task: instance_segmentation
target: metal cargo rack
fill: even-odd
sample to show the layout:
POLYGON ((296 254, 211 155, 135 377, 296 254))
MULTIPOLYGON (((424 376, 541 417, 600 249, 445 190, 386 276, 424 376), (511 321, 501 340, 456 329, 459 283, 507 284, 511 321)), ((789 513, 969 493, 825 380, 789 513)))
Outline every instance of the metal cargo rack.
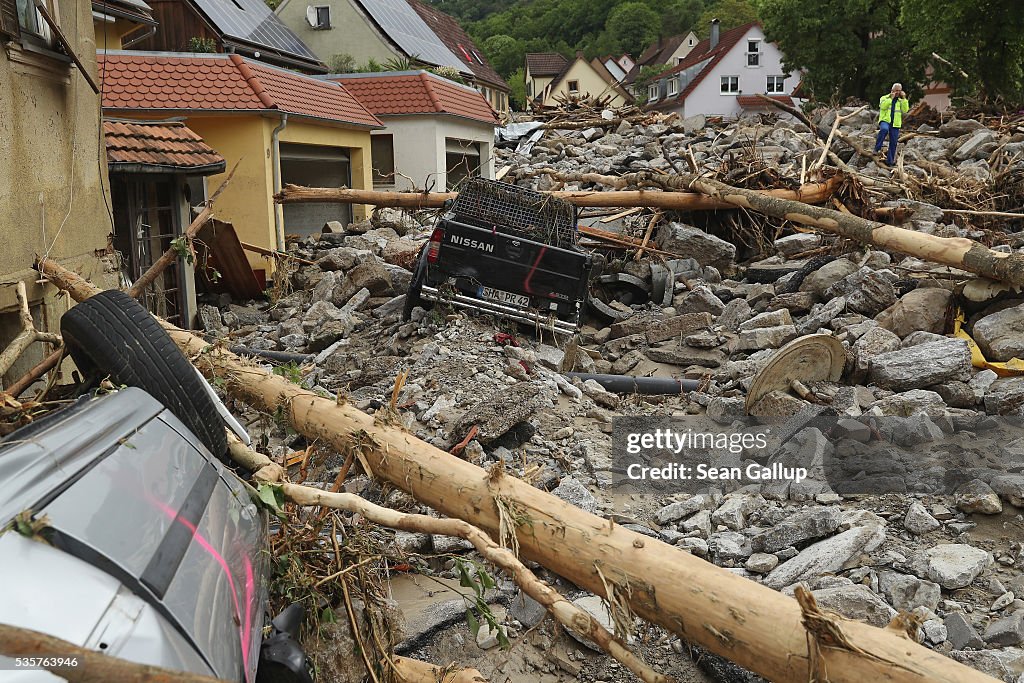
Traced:
POLYGON ((498 228, 501 232, 519 234, 530 239, 562 248, 574 248, 578 240, 577 220, 578 216, 577 207, 567 201, 522 187, 496 181, 479 178, 469 179, 454 201, 452 211, 456 219, 483 227, 498 228))

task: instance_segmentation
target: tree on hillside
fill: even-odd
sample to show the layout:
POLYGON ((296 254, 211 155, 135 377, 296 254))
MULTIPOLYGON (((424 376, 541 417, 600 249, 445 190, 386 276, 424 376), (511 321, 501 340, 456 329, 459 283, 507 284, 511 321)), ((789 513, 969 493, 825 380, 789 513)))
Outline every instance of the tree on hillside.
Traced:
POLYGON ((787 71, 806 70, 803 83, 817 100, 854 97, 873 103, 898 80, 913 98, 921 93, 919 85, 924 76, 925 63, 921 51, 901 23, 901 0, 760 0, 759 9, 767 39, 777 43, 784 55, 784 65, 787 71))
POLYGON ((506 34, 499 34, 490 37, 483 41, 479 46, 495 70, 504 77, 506 77, 523 65, 526 50, 523 42, 506 34))
POLYGON ((952 0, 938 4, 932 0, 902 0, 902 21, 907 31, 919 44, 927 56, 933 51, 950 64, 934 59, 930 59, 938 77, 954 85, 956 93, 999 95, 1020 103, 1024 94, 1024 14, 1019 0, 988 0, 980 12, 976 0, 952 0))
POLYGON ((661 22, 661 18, 657 13, 642 2, 627 2, 617 7, 611 12, 605 25, 605 29, 614 44, 616 52, 638 55, 651 43, 658 37, 661 22))
POLYGON ((675 0, 665 4, 662 14, 662 36, 666 37, 686 33, 692 30, 697 31, 698 23, 705 8, 704 0, 675 0))
POLYGON ((747 0, 716 0, 705 9, 698 19, 695 31, 700 37, 705 38, 709 36, 711 21, 719 18, 721 30, 725 31, 759 19, 758 10, 747 0))

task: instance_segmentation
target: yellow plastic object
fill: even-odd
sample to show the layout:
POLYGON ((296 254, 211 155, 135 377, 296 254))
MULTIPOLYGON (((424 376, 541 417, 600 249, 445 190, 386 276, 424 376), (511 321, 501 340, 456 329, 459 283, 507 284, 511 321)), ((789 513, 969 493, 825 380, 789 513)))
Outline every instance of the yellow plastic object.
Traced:
POLYGON ((954 325, 954 336, 967 342, 971 355, 972 365, 977 368, 992 370, 1001 377, 1019 376, 1024 374, 1024 360, 1017 358, 1004 362, 991 362, 986 359, 981 349, 968 333, 962 329, 962 325, 965 321, 963 310, 958 308, 954 325))

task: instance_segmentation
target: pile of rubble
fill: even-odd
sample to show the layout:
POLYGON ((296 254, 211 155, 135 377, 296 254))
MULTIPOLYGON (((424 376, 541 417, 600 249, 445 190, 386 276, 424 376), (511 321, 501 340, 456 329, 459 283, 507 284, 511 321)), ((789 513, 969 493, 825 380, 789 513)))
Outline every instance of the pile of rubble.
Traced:
MULTIPOLYGON (((1024 681, 1024 441, 999 444, 962 472, 962 483, 946 493, 922 490, 909 477, 901 493, 871 495, 832 490, 821 484, 733 488, 728 482, 706 494, 662 496, 623 494, 613 485, 612 418, 618 415, 701 415, 725 426, 748 414, 789 418, 826 408, 840 418, 915 417, 916 444, 938 443, 955 431, 982 434, 994 417, 1022 415, 1024 377, 999 365, 1024 355, 1024 300, 1001 288, 985 288, 985 297, 964 290, 969 274, 803 231, 771 239, 772 250, 740 264, 743 247, 680 220, 666 220, 650 241, 661 254, 636 260, 606 250, 596 275, 590 313, 576 340, 539 338, 508 324, 442 309, 416 309, 410 322, 400 320, 413 258, 433 217, 381 210, 369 221, 293 244, 292 255, 317 263, 293 271, 287 291, 273 303, 211 301, 201 308, 206 331, 249 349, 297 353, 296 380, 313 390, 345 396, 368 413, 395 406, 407 427, 423 440, 484 466, 497 466, 578 506, 784 592, 804 581, 824 608, 883 627, 900 611, 915 612, 924 644, 1005 681, 1024 681), (776 389, 748 407, 750 385, 780 347, 810 333, 829 335, 843 345, 846 357, 841 380, 816 382, 803 393, 776 389), (614 395, 594 381, 564 375, 567 371, 699 379, 700 389, 679 396, 614 395), (994 369, 976 368, 970 337, 994 369), (950 337, 961 310, 963 334, 950 337)), ((798 186, 802 170, 822 153, 804 124, 785 120, 740 122, 714 127, 692 119, 550 132, 527 151, 503 150, 509 180, 548 191, 558 182, 538 171, 622 173, 638 170, 670 171, 685 158, 722 174, 743 161, 798 186)), ((990 129, 973 120, 952 120, 907 140, 902 169, 884 169, 841 142, 834 148, 863 178, 898 179, 916 191, 971 187, 988 198, 1024 169, 1024 131, 990 129)), ((906 226, 925 233, 992 238, 990 223, 973 223, 936 205, 888 195, 865 182, 861 187, 882 204, 913 211, 906 226)), ((468 552, 466 544, 446 538, 399 532, 395 552, 419 554, 468 552)), ((845 134, 870 146, 876 115, 867 110, 843 120, 845 134)), ((517 634, 537 624, 526 617, 527 598, 517 595, 505 626, 517 634)), ((284 457, 300 444, 275 431, 266 445, 273 456, 284 457)), ((809 425, 792 437, 795 443, 821 442, 821 432, 809 425)), ((366 478, 353 478, 345 485, 365 493, 373 487, 366 478)), ((607 227, 629 233, 631 219, 616 219, 607 227)), ((1016 248, 1009 232, 997 235, 1007 251, 1016 248)), ((487 675, 488 663, 458 652, 487 675)), ((481 628, 481 648, 497 643, 481 628)), ((682 647, 665 640, 662 657, 682 647)), ((439 573, 457 579, 451 562, 439 573)))

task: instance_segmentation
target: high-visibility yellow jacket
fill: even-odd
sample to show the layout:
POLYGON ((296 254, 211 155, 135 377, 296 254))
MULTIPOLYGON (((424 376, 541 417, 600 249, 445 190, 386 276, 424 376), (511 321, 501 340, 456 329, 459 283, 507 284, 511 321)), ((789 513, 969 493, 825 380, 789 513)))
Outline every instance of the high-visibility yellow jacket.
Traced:
POLYGON ((902 116, 909 111, 909 100, 905 98, 899 98, 895 100, 895 109, 893 106, 893 97, 888 93, 880 98, 880 105, 879 122, 886 122, 896 128, 902 128, 902 116), (894 116, 895 120, 891 120, 894 116))

